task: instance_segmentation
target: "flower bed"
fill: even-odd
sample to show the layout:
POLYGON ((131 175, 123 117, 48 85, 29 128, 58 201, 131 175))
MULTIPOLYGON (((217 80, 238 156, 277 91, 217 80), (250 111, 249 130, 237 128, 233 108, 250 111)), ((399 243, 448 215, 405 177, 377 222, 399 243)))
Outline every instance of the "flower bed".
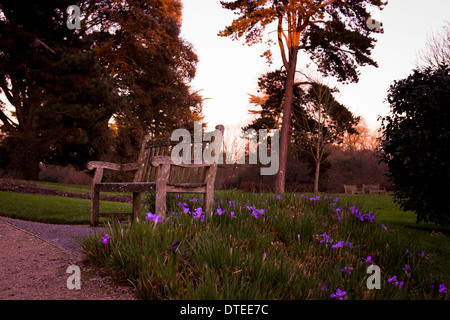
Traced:
POLYGON ((245 194, 230 192, 220 194, 220 198, 215 199, 214 211, 206 213, 201 210, 201 200, 184 196, 174 196, 170 214, 164 219, 150 212, 139 222, 130 227, 118 223, 111 226, 108 234, 100 234, 85 240, 83 247, 87 258, 107 268, 111 274, 119 279, 129 281, 135 286, 139 297, 145 299, 337 299, 448 299, 448 290, 439 275, 433 274, 427 263, 427 253, 413 250, 407 242, 397 234, 393 234, 386 226, 377 222, 374 213, 364 212, 356 206, 325 196, 308 197, 296 194, 277 195, 269 194, 245 194), (371 281, 379 282, 379 289, 370 286, 371 281), (371 272, 373 266, 377 267, 378 273, 371 272))

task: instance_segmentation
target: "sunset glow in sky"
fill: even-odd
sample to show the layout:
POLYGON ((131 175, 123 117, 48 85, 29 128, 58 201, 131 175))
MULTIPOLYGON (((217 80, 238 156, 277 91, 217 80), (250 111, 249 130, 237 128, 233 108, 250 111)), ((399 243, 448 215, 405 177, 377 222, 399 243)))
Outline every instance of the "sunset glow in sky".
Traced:
MULTIPOLYGON (((266 49, 265 44, 249 47, 242 42, 216 36, 218 32, 230 24, 235 16, 231 11, 222 9, 219 0, 183 0, 183 25, 182 30, 184 38, 192 43, 199 57, 199 63, 197 67, 197 76, 191 84, 195 90, 200 90, 203 97, 209 99, 204 102, 205 121, 211 129, 217 124, 232 125, 242 124, 250 119, 248 111, 251 106, 248 102, 249 93, 256 94, 258 77, 268 71, 277 69, 282 65, 278 47, 273 47, 274 64, 268 68, 265 58, 259 57, 266 49)), ((377 120, 379 115, 384 116, 390 111, 385 101, 388 87, 395 81, 407 77, 415 67, 419 51, 423 49, 428 35, 441 29, 445 22, 450 20, 450 0, 391 0, 381 13, 374 13, 374 17, 383 23, 384 33, 376 36, 378 41, 371 56, 379 63, 379 68, 369 67, 360 68, 360 81, 356 84, 344 85, 336 84, 341 91, 337 96, 338 100, 345 105, 357 116, 362 116, 373 131, 381 125, 377 120)), ((309 61, 307 56, 300 55, 297 70, 303 70, 309 61)))

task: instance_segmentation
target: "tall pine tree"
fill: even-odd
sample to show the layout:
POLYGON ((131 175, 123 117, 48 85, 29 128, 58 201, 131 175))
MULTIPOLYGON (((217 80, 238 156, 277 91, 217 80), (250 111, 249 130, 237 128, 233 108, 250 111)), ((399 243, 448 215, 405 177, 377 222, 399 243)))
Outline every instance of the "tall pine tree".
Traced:
MULTIPOLYGON (((312 59, 318 66, 318 70, 326 76, 335 76, 339 81, 348 82, 358 82, 358 66, 368 65, 377 66, 376 62, 372 60, 370 56, 375 40, 370 34, 379 30, 370 28, 367 22, 370 17, 368 9, 372 7, 382 9, 387 2, 379 0, 356 0, 352 1, 336 0, 235 0, 233 1, 221 1, 223 8, 234 11, 238 16, 232 23, 219 33, 220 36, 228 36, 234 39, 245 38, 246 43, 253 44, 262 41, 264 37, 264 31, 267 26, 272 25, 276 28, 277 32, 278 45, 285 70, 287 74, 282 114, 282 125, 280 137, 280 167, 276 176, 275 187, 276 192, 283 193, 285 188, 286 165, 292 117, 292 107, 294 95, 294 85, 299 50, 309 53, 312 59)), ((269 50, 266 55, 270 57, 269 50)))

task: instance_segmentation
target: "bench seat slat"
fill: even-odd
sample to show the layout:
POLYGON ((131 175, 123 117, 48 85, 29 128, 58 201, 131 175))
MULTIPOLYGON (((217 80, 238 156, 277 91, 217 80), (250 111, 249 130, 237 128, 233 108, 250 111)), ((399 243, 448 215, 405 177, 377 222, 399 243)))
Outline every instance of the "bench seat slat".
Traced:
POLYGON ((116 213, 112 212, 105 212, 98 214, 102 217, 127 217, 132 215, 132 213, 128 213, 120 212, 116 213))
POLYGON ((103 183, 99 183, 95 184, 94 189, 95 192, 127 192, 138 193, 151 192, 155 192, 156 188, 156 182, 105 182, 103 183))

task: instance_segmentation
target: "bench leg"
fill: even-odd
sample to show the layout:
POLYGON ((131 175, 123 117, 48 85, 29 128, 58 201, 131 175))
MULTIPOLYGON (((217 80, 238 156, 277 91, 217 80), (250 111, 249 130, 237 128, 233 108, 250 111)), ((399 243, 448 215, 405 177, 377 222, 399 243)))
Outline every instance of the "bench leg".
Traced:
POLYGON ((203 206, 205 214, 210 214, 212 209, 213 209, 213 201, 214 193, 213 191, 209 191, 209 193, 207 189, 207 192, 205 193, 203 206))
POLYGON ((161 167, 158 178, 156 182, 155 208, 156 214, 160 216, 163 220, 166 216, 166 211, 167 207, 166 206, 167 182, 169 178, 170 170, 170 164, 165 163, 161 165, 161 167))
POLYGON ((91 195, 91 211, 90 222, 91 226, 97 226, 99 222, 99 192, 92 192, 91 195))
POLYGON ((136 221, 140 216, 141 206, 141 194, 139 193, 133 193, 132 213, 132 223, 136 221))
POLYGON ((166 196, 166 192, 165 185, 164 187, 157 189, 156 195, 155 198, 155 210, 157 215, 164 219, 166 215, 166 200, 167 202, 166 196))

